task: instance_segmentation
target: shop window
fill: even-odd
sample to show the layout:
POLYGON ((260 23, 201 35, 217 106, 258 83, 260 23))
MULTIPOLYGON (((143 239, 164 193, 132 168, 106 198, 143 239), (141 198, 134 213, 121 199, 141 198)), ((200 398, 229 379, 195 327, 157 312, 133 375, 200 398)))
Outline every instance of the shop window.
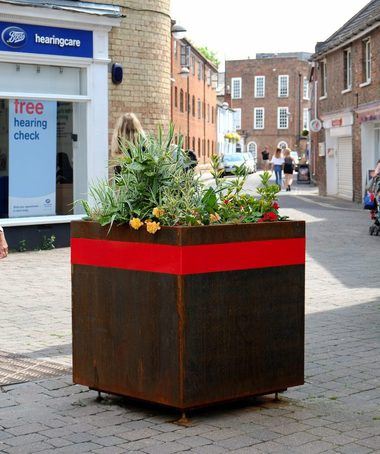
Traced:
POLYGON ((74 134, 74 104, 69 102, 63 102, 39 100, 0 99, 0 218, 11 218, 45 216, 64 215, 73 214, 73 210, 75 175, 80 175, 81 170, 76 169, 74 145, 77 138, 74 134))
POLYGON ((47 94, 76 95, 87 95, 86 69, 58 66, 40 65, 28 64, 0 63, 0 91, 5 92, 42 93, 47 94))

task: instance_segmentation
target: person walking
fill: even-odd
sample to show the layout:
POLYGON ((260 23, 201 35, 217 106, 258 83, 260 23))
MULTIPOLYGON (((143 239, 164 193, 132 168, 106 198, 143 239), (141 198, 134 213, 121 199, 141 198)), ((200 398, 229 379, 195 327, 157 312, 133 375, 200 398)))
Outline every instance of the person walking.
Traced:
POLYGON ((269 152, 267 148, 267 146, 265 146, 261 154, 262 154, 262 159, 264 171, 270 170, 269 169, 269 152))
POLYGON ((295 167, 294 159, 292 158, 290 152, 292 151, 288 148, 287 147, 284 151, 284 171, 285 181, 286 191, 291 191, 291 188, 293 181, 294 165, 295 167))
POLYGON ((113 133, 111 144, 111 156, 114 158, 119 158, 123 153, 123 149, 127 141, 132 142, 136 144, 141 136, 145 137, 145 133, 142 127, 140 122, 137 117, 134 113, 125 113, 119 117, 116 123, 113 133))
POLYGON ((3 228, 0 225, 0 259, 7 257, 8 253, 8 245, 5 236, 3 228))
POLYGON ((284 163, 284 159, 282 155, 282 150, 279 148, 277 148, 275 153, 273 156, 271 161, 272 167, 275 173, 276 180, 276 184, 281 188, 282 184, 282 171, 284 163))

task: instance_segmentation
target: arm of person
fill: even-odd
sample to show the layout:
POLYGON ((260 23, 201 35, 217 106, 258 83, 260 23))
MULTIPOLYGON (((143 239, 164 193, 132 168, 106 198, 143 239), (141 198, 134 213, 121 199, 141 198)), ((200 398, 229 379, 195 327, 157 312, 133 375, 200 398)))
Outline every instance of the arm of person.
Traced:
POLYGON ((2 227, 0 225, 0 259, 5 258, 8 254, 8 245, 6 241, 4 232, 2 227))

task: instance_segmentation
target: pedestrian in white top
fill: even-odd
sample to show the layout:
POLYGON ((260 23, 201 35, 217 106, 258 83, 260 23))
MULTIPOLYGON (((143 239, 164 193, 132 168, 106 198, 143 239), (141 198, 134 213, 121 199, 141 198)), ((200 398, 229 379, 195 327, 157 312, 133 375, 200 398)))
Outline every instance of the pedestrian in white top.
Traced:
POLYGON ((6 241, 4 232, 2 227, 0 225, 0 259, 7 257, 8 253, 8 245, 6 241))
POLYGON ((281 189, 282 181, 282 171, 284 163, 284 159, 282 154, 282 150, 279 148, 277 148, 275 153, 273 156, 271 161, 272 167, 275 173, 276 180, 276 184, 280 186, 281 189))

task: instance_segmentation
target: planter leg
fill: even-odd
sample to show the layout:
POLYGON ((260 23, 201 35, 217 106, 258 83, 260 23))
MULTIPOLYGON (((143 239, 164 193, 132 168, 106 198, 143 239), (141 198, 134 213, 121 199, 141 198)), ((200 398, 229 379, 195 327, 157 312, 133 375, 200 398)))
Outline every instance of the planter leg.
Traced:
POLYGON ((279 397, 279 393, 277 392, 276 391, 274 401, 276 402, 280 401, 279 397))
POLYGON ((187 417, 186 412, 182 412, 181 418, 174 422, 176 423, 176 424, 181 426, 188 427, 190 426, 190 422, 188 418, 187 417))
POLYGON ((103 399, 100 391, 98 391, 98 395, 96 399, 97 402, 101 402, 103 399))

